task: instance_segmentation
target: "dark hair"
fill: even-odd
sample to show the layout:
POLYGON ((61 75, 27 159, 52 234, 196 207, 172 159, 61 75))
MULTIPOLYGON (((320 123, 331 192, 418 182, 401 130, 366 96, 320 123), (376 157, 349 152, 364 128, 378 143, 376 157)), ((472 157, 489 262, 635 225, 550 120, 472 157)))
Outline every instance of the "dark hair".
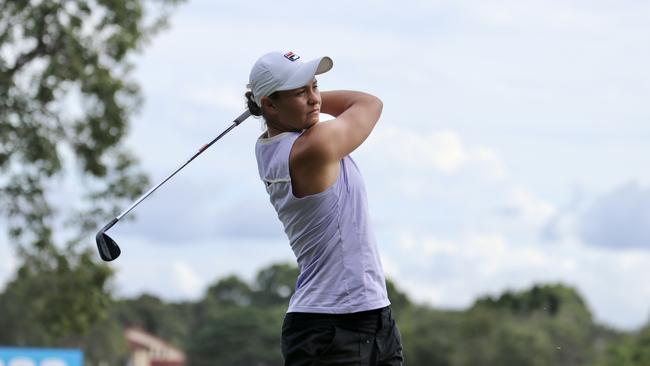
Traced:
MULTIPOLYGON (((247 106, 252 115, 257 116, 262 116, 263 112, 260 106, 258 106, 255 102, 254 97, 252 91, 248 91, 244 94, 247 100, 247 106)), ((269 94, 269 98, 273 99, 277 99, 279 95, 276 91, 270 95, 269 94)))
POLYGON ((262 115, 262 111, 261 107, 256 104, 254 100, 253 94, 250 90, 245 93, 245 96, 247 100, 247 105, 248 109, 252 115, 256 116, 260 116, 262 115))

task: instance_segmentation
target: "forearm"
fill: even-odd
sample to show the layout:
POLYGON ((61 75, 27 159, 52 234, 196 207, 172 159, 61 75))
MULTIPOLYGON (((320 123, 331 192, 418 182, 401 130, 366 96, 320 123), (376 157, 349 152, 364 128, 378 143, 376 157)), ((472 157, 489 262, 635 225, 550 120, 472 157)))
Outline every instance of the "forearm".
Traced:
POLYGON ((338 161, 356 149, 369 135, 378 121, 382 112, 383 104, 380 99, 367 93, 348 91, 329 91, 321 93, 321 112, 334 116, 334 119, 318 124, 317 135, 321 137, 322 145, 327 147, 325 155, 330 157, 332 161, 338 161))
POLYGON ((370 108, 378 108, 380 111, 383 105, 379 99, 369 94, 361 92, 344 90, 337 90, 335 91, 329 91, 321 92, 321 112, 328 114, 334 117, 339 117, 344 112, 355 105, 370 108))

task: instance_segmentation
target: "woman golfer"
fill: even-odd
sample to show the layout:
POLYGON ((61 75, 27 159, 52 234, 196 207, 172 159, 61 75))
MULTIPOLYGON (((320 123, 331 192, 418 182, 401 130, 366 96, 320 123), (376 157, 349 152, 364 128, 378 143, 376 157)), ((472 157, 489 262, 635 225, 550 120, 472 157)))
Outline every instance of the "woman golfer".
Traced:
POLYGON ((373 233, 370 227, 365 186, 359 170, 349 154, 364 142, 379 119, 383 103, 373 95, 350 91, 319 91, 315 75, 329 71, 334 64, 328 56, 305 62, 293 52, 271 52, 261 57, 253 66, 249 77, 248 108, 253 115, 263 116, 268 130, 257 140, 255 149, 259 173, 296 256, 300 272, 282 328, 282 351, 286 365, 402 365, 402 351, 400 335, 392 316, 383 271, 373 233), (333 120, 319 122, 320 112, 335 116, 333 120))

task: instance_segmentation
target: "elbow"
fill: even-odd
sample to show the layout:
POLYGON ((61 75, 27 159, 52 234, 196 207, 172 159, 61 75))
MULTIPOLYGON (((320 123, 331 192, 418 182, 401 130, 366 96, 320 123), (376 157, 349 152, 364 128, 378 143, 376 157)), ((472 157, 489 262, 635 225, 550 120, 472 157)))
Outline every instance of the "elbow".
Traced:
POLYGON ((363 98, 363 99, 367 109, 368 108, 376 113, 378 119, 381 114, 383 109, 383 101, 378 97, 374 95, 366 93, 364 93, 363 98))
POLYGON ((377 117, 378 120, 381 115, 383 110, 383 101, 379 98, 375 96, 372 96, 373 100, 373 103, 376 111, 377 117))

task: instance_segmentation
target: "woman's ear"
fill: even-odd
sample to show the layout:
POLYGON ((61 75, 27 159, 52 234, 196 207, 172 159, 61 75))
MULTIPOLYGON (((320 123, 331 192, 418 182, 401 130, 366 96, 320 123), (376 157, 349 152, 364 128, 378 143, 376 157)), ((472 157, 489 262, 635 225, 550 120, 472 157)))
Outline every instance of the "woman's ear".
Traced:
POLYGON ((278 116, 279 111, 278 106, 274 100, 266 96, 265 96, 260 99, 261 104, 261 108, 267 122, 276 120, 278 116))
POLYGON ((260 101, 262 106, 262 109, 266 111, 275 111, 277 108, 272 99, 266 96, 263 96, 260 101))

